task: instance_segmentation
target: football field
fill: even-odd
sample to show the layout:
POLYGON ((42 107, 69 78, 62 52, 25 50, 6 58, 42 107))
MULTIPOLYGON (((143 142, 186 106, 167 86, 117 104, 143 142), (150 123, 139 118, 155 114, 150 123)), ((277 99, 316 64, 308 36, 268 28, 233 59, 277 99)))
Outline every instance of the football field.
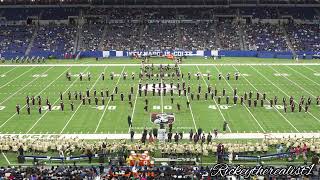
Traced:
POLYGON ((79 61, 73 64, 44 64, 40 66, 27 65, 23 66, 7 63, 0 66, 0 134, 40 134, 44 133, 55 134, 126 134, 130 130, 127 119, 128 115, 132 116, 133 129, 137 132, 141 132, 145 127, 149 129, 159 126, 151 120, 151 113, 165 113, 174 115, 173 128, 174 132, 188 132, 192 129, 202 128, 206 132, 216 129, 222 131, 223 121, 228 123, 227 132, 240 133, 260 132, 264 133, 277 132, 281 133, 288 132, 299 133, 320 131, 320 106, 316 104, 316 99, 320 94, 320 64, 284 64, 280 63, 260 64, 233 63, 205 64, 197 62, 193 64, 185 63, 179 65, 179 70, 184 74, 184 78, 179 80, 166 77, 162 80, 150 79, 139 80, 138 75, 141 70, 141 65, 124 63, 111 64, 107 63, 90 64, 79 61), (145 96, 143 92, 140 98, 138 94, 138 85, 163 83, 169 86, 172 81, 174 86, 183 82, 190 86, 191 91, 195 96, 192 101, 190 94, 186 96, 175 91, 173 97, 174 101, 172 104, 170 93, 156 93, 153 97, 152 90, 145 96), (253 91, 253 100, 258 92, 267 96, 262 107, 259 99, 257 107, 249 106, 247 100, 242 106, 240 102, 240 96, 253 91), (93 97, 90 104, 83 105, 81 100, 75 100, 74 93, 81 91, 83 95, 88 88, 92 97, 95 89, 99 98, 98 106, 96 106, 93 97), (31 106, 31 112, 29 116, 26 109, 26 96, 31 96, 42 96, 42 113, 38 113, 38 105, 31 106), (303 106, 302 112, 298 112, 298 104, 301 96, 305 96, 305 102, 310 96, 313 102, 306 113, 303 106), (286 114, 283 109, 282 98, 286 98, 288 104, 290 96, 294 97, 296 108, 292 113, 289 105, 286 114), (114 101, 109 96, 105 100, 105 107, 101 103, 100 92, 108 90, 114 97, 114 101), (210 95, 205 99, 208 86, 217 89, 218 95, 212 99, 210 95), (236 106, 233 102, 233 91, 236 87, 239 97, 236 106), (131 87, 135 88, 132 97, 132 108, 129 104, 128 97, 131 87), (85 75, 81 82, 79 78, 80 73, 86 74, 90 72, 91 76, 90 82, 85 75), (63 95, 64 111, 60 110, 60 91, 63 95), (52 105, 52 111, 48 111, 45 101, 47 97, 52 105), (278 99, 278 104, 271 107, 270 102, 276 95, 278 99), (16 104, 20 104, 21 110, 20 115, 16 113, 16 104), (66 80, 66 72, 72 73, 71 81, 66 80), (201 89, 200 100, 196 98, 199 85, 201 89), (240 75, 239 80, 235 80, 234 75, 238 71, 240 75), (146 98, 148 101, 148 112, 144 110, 146 98), (71 111, 70 102, 74 101, 74 111, 71 111), (122 76, 123 72, 129 74, 125 80, 122 76), (71 101, 67 100, 69 91, 72 95, 71 101), (124 101, 120 100, 120 93, 124 93, 124 101), (226 104, 226 96, 230 96, 230 103, 226 104), (101 80, 101 73, 105 73, 105 80, 101 80), (231 76, 229 81, 225 78, 228 72, 231 76), (218 80, 218 73, 222 73, 222 79, 218 80), (226 89, 226 95, 222 96, 222 89, 226 89), (191 73, 191 80, 188 80, 187 73, 191 73), (110 78, 110 73, 114 73, 114 80, 110 78), (135 73, 135 79, 131 78, 131 73, 135 73), (182 107, 179 111, 177 107, 178 103, 182 107), (115 87, 118 87, 118 94, 115 93, 115 87), (220 105, 217 96, 221 96, 220 105), (196 73, 201 74, 198 80, 196 73), (187 106, 187 101, 190 101, 190 107, 187 106))

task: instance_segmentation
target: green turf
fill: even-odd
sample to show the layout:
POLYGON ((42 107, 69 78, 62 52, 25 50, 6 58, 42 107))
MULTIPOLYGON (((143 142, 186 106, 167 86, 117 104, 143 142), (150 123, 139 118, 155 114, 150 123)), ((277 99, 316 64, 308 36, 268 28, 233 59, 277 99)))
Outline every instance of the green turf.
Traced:
MULTIPOLYGON (((137 60, 119 59, 101 61, 97 63, 120 63, 118 66, 98 67, 91 66, 77 67, 0 67, 0 115, 0 133, 108 133, 127 133, 129 129, 127 123, 127 116, 133 114, 133 126, 136 131, 140 131, 145 127, 150 128, 155 126, 150 120, 150 112, 163 112, 174 112, 176 120, 174 124, 174 130, 187 132, 192 129, 201 127, 206 132, 215 129, 221 130, 224 120, 229 121, 230 132, 318 132, 320 128, 320 107, 315 105, 315 97, 320 95, 320 81, 319 77, 320 67, 316 65, 294 66, 251 66, 247 65, 223 66, 181 66, 181 71, 185 74, 189 73, 194 74, 200 72, 204 74, 209 72, 214 76, 208 81, 205 76, 198 81, 193 75, 190 83, 185 76, 185 81, 191 85, 191 91, 196 93, 199 83, 205 92, 207 85, 217 87, 219 95, 224 87, 231 98, 230 106, 225 106, 225 97, 222 98, 221 107, 217 109, 212 109, 208 107, 217 106, 216 102, 210 99, 205 101, 202 94, 200 101, 191 101, 191 109, 186 107, 187 97, 174 95, 175 103, 171 104, 169 95, 162 97, 157 95, 153 97, 150 91, 148 95, 149 105, 149 112, 144 112, 143 108, 145 97, 137 97, 136 105, 134 111, 128 104, 127 97, 130 87, 134 86, 133 102, 135 102, 136 92, 139 80, 131 81, 131 72, 138 74, 140 68, 136 66, 121 66, 121 63, 137 63, 137 60), (47 96, 52 104, 60 106, 59 92, 80 91, 84 93, 87 88, 97 90, 97 94, 100 95, 100 91, 108 88, 111 93, 116 84, 119 88, 119 92, 125 93, 125 101, 121 102, 118 94, 115 101, 110 101, 109 107, 116 106, 114 110, 105 109, 97 110, 93 104, 82 106, 79 100, 75 102, 75 111, 71 113, 67 93, 64 95, 65 111, 55 110, 51 112, 43 111, 41 116, 38 112, 37 106, 32 107, 32 114, 28 116, 24 107, 20 115, 15 115, 15 105, 20 104, 22 108, 26 102, 24 97, 41 94, 44 103, 47 96), (268 109, 260 106, 260 101, 257 108, 238 105, 232 105, 232 88, 238 88, 238 94, 242 95, 246 91, 252 90, 255 98, 256 91, 266 92, 268 99, 278 96, 278 101, 280 105, 283 97, 294 96, 297 101, 300 96, 313 97, 313 102, 309 113, 300 112, 286 113, 281 109, 268 109), (91 82, 85 78, 81 83, 78 78, 73 77, 71 82, 67 81, 64 74, 67 70, 75 75, 81 72, 90 72, 92 76, 91 82), (125 72, 129 73, 128 80, 116 77, 113 81, 108 77, 111 72, 118 74, 125 72), (224 75, 229 72, 232 76, 231 80, 217 80, 217 76, 220 71, 224 75), (236 71, 249 76, 241 76, 238 81, 234 80, 233 75, 236 71), (106 80, 102 81, 99 76, 103 71, 106 75, 106 80), (41 73, 47 74, 46 78, 32 76, 41 73), (176 107, 178 101, 182 108, 179 112, 176 107), (275 76, 276 73, 286 74, 289 76, 275 76), (160 109, 153 109, 153 106, 160 106, 160 109)), ((262 62, 273 63, 294 62, 290 60, 247 58, 224 58, 217 63, 258 63, 262 62)), ((183 63, 191 63, 198 64, 212 62, 214 61, 198 58, 189 58, 183 63)), ((75 63, 96 63, 93 59, 83 59, 75 63)), ((163 59, 155 59, 153 63, 166 63, 171 62, 163 59)), ((70 63, 74 61, 52 61, 48 63, 70 63)), ((320 60, 302 61, 316 63, 320 60)), ((153 83, 145 80, 141 83, 153 83)), ((168 85, 171 80, 164 80, 168 85)), ((105 102, 108 103, 108 97, 105 102)))

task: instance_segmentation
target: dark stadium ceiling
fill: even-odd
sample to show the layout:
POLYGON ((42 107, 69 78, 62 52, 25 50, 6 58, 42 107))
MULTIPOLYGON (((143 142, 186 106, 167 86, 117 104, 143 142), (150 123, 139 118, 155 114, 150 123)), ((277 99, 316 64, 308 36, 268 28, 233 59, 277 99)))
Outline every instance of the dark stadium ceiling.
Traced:
POLYGON ((320 4, 320 0, 0 0, 0 5, 237 5, 241 4, 264 5, 272 5, 270 4, 279 5, 291 5, 316 4, 320 4))

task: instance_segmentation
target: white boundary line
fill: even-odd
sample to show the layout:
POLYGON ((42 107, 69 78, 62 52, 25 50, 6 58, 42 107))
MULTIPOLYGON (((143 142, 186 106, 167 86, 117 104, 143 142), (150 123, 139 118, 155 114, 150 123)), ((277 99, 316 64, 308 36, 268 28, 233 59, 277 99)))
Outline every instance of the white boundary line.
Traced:
MULTIPOLYGON (((138 97, 139 85, 137 87, 137 89, 135 99, 132 112, 131 117, 131 123, 133 127, 134 114, 137 100, 138 97)), ((131 127, 129 127, 129 129, 128 133, 130 133, 131 129, 131 127)), ((139 84, 141 81, 141 80, 140 78, 138 84, 139 84)))
MULTIPOLYGON (((285 78, 289 81, 293 83, 302 90, 306 92, 312 96, 317 97, 315 96, 314 95, 303 88, 295 82, 291 80, 285 76, 282 76, 285 78)), ((320 122, 320 120, 316 117, 310 112, 308 110, 308 114, 312 116, 313 118, 319 122, 320 122)), ((272 70, 278 73, 280 73, 278 71, 271 67, 270 67, 272 70)), ((289 97, 291 97, 283 91, 282 90, 283 93, 289 97)), ((294 102, 297 104, 298 104, 295 100, 294 102)))
MULTIPOLYGON (((9 84, 22 76, 35 68, 36 67, 34 67, 30 69, 21 74, 7 83, 1 86, 0 89, 1 89, 9 84)), ((0 65, 0 67, 1 67, 1 66, 0 65)))
MULTIPOLYGON (((126 134, 0 134, 0 138, 21 139, 55 140, 68 139, 74 139, 93 140, 102 139, 100 140, 111 139, 115 140, 118 139, 130 139, 130 137, 126 134)), ((270 139, 268 138, 276 139, 291 138, 291 139, 295 138, 300 139, 300 138, 309 139, 316 139, 320 138, 320 132, 310 132, 308 133, 227 133, 223 134, 223 133, 218 134, 217 140, 218 139, 270 139)), ((189 139, 189 135, 190 134, 187 133, 183 134, 183 139, 189 139)), ((141 134, 135 134, 135 139, 139 139, 141 138, 141 134)))
MULTIPOLYGON (((225 122, 227 122, 222 112, 221 111, 219 106, 214 97, 213 99, 214 101, 218 110, 220 113, 220 114, 225 122)), ((196 64, 196 67, 198 70, 201 76, 207 87, 208 87, 208 85, 206 81, 202 75, 202 74, 198 66, 196 64)), ((232 132, 230 126, 229 128, 229 124, 228 123, 227 127, 230 132, 232 132)))
MULTIPOLYGON (((196 125, 194 115, 192 110, 191 103, 189 100, 189 96, 188 98, 189 94, 186 95, 187 101, 189 101, 190 102, 189 107, 189 108, 192 118, 196 132, 198 130, 196 125)), ((178 65, 179 70, 180 74, 181 78, 182 76, 181 75, 182 73, 181 72, 180 65, 178 65)))
MULTIPOLYGON (((77 108, 73 113, 72 115, 67 122, 63 128, 60 132, 61 135, 62 133, 68 125, 75 115, 82 105, 82 104, 81 100, 80 103, 77 108)), ((99 75, 94 83, 91 87, 89 91, 91 91, 95 86, 99 80, 100 78, 100 77, 99 75)), ((105 71, 107 67, 107 65, 104 69, 104 73, 105 71)), ((85 72, 87 70, 86 68, 85 72)), ((58 98, 57 102, 59 100, 58 98)))
MULTIPOLYGON (((27 132, 28 134, 37 124, 49 111, 47 110, 32 126, 27 132)), ((62 93, 64 94, 72 87, 77 80, 77 79, 73 81, 71 85, 69 85, 69 87, 62 93)), ((50 83, 48 87, 55 81, 65 73, 68 69, 62 73, 57 79, 50 83)), ((54 105, 58 102, 60 98, 59 98, 51 105, 54 105)), ((88 68, 89 67, 85 68, 88 69, 88 68)))
MULTIPOLYGON (((248 107, 247 107, 245 103, 243 104, 246 109, 249 113, 254 119, 260 128, 264 133, 266 132, 259 122, 256 118, 251 112, 248 107)), ((233 89, 229 82, 226 80, 224 76, 222 76, 225 81, 228 85, 230 88, 232 92, 233 90, 233 89)), ((213 66, 217 69, 218 73, 221 73, 219 69, 215 66, 213 66)))
MULTIPOLYGON (((22 87, 20 88, 12 94, 5 99, 4 101, 0 102, 0 106, 1 105, 7 101, 8 100, 12 98, 10 97, 12 97, 22 90, 27 87, 32 83, 41 77, 37 77, 35 78, 31 81, 22 87)), ((47 72, 48 71, 54 67, 50 67, 50 68, 45 71, 46 72, 40 73, 42 74, 47 72)))
POLYGON ((8 159, 6 155, 5 155, 3 151, 2 154, 5 159, 10 166, 11 164, 11 163, 8 159))
MULTIPOLYGON (((111 98, 109 98, 109 101, 108 101, 106 106, 104 110, 102 115, 101 116, 94 132, 95 133, 97 132, 103 118, 106 112, 108 106, 111 100, 111 98)), ((120 81, 122 76, 121 76, 123 73, 126 67, 127 66, 124 66, 121 73, 120 74, 120 75, 117 82, 115 86, 117 86, 120 81)), ((112 95, 115 91, 115 87, 112 92, 112 95)))
MULTIPOLYGON (((210 66, 214 65, 219 66, 264 66, 279 66, 283 65, 288 66, 320 66, 320 63, 273 63, 226 63, 222 64, 216 63, 217 64, 213 63, 197 64, 194 63, 190 64, 182 64, 179 66, 210 66)), ((56 67, 73 66, 77 66, 79 67, 84 66, 82 67, 91 66, 95 66, 99 67, 108 66, 129 66, 127 67, 134 66, 141 66, 141 64, 71 64, 67 63, 69 64, 20 64, 22 65, 8 64, 0 65, 0 67, 14 67, 18 66, 25 67, 56 67)), ((153 64, 156 66, 161 65, 159 64, 153 64)), ((150 64, 144 64, 147 65, 152 65, 150 64)))

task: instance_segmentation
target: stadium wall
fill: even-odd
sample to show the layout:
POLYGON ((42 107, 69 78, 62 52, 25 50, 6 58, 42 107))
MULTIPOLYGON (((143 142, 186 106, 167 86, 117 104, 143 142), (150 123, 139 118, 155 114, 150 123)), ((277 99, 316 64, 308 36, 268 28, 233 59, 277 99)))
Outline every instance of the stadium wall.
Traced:
MULTIPOLYGON (((111 57, 109 58, 118 57, 129 57, 134 54, 138 54, 140 56, 145 56, 162 57, 171 54, 178 57, 180 56, 197 57, 209 57, 213 56, 230 57, 250 57, 269 58, 292 59, 294 55, 290 52, 285 52, 263 51, 252 51, 230 50, 201 50, 197 51, 197 50, 190 51, 174 50, 152 51, 118 51, 113 50, 109 51, 86 51, 76 52, 75 54, 71 53, 56 52, 50 51, 30 51, 29 57, 35 56, 50 58, 48 57, 59 59, 68 59, 75 58, 78 53, 80 58, 102 58, 111 57)), ((301 58, 307 59, 311 59, 319 56, 320 52, 304 51, 300 51, 295 53, 301 58)), ((0 55, 7 59, 24 56, 24 53, 20 52, 5 52, 0 55)))

